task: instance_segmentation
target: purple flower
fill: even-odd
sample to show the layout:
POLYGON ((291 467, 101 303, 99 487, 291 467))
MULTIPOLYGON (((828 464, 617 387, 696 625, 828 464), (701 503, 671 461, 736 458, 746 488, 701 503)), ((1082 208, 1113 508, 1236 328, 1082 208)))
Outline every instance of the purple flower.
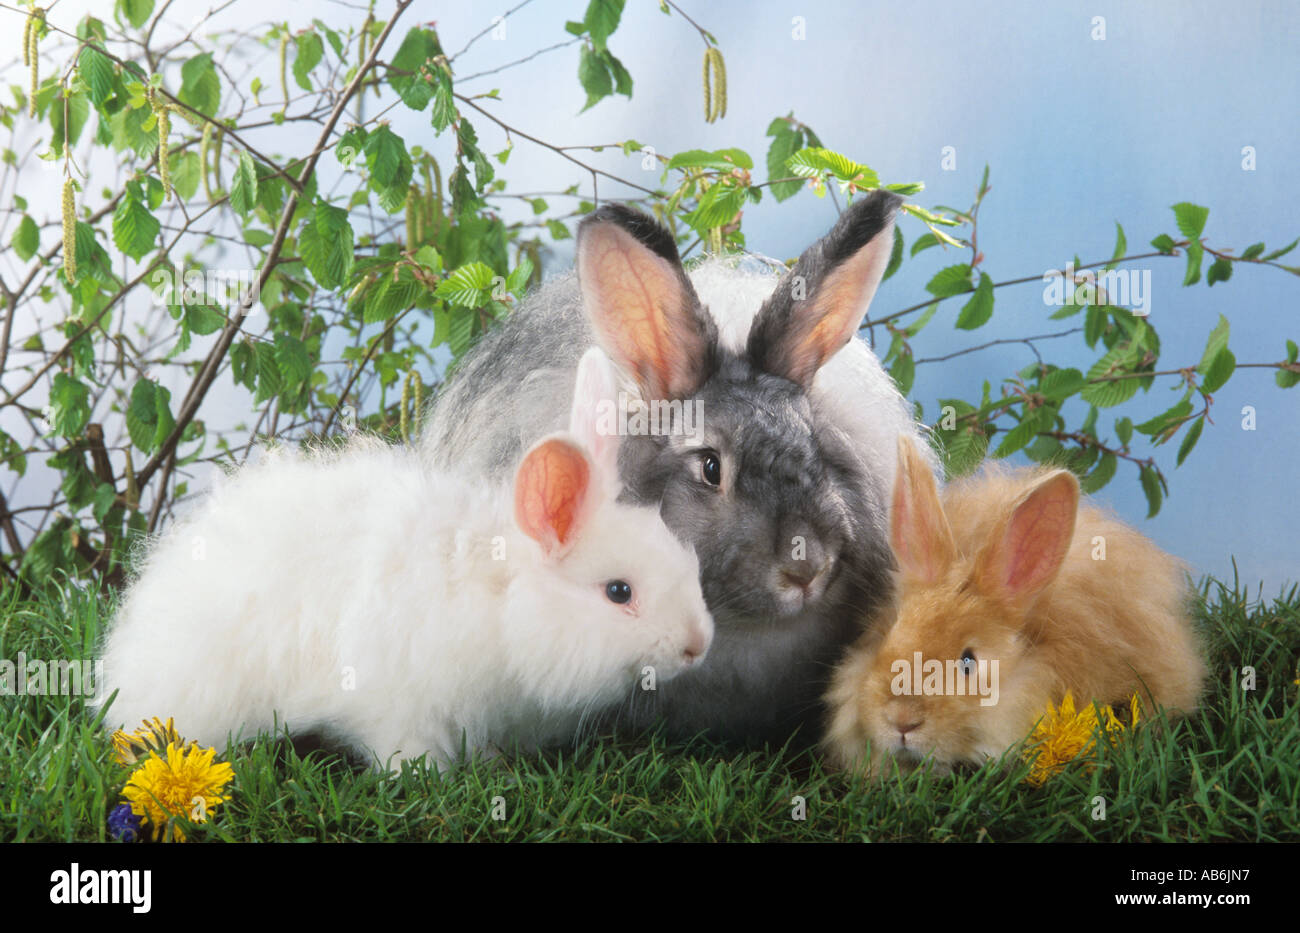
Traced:
POLYGON ((112 810, 108 818, 108 827, 110 835, 113 839, 125 842, 135 842, 140 840, 142 818, 134 814, 130 804, 121 804, 112 810))

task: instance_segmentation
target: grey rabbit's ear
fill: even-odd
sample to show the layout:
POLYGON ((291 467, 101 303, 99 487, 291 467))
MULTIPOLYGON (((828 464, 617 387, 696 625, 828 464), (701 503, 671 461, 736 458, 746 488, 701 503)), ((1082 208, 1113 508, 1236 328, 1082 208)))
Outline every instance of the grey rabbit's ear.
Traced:
POLYGON ((879 188, 849 207, 826 236, 808 248, 758 312, 748 336, 747 355, 758 368, 807 387, 820 367, 849 341, 858 329, 882 277, 892 251, 894 214, 904 198, 879 188))
POLYGON ((577 236, 577 269, 585 311, 593 326, 599 344, 619 367, 637 380, 645 399, 675 399, 690 396, 706 381, 716 367, 717 328, 701 304, 681 265, 673 236, 649 216, 620 204, 608 204, 590 214, 580 223, 577 236))

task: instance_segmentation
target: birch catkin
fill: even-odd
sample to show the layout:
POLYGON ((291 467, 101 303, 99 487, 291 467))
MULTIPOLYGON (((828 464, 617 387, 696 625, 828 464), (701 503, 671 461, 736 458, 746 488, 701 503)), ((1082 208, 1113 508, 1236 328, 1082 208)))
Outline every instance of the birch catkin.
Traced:
POLYGON ((200 171, 205 198, 211 203, 213 199, 213 195, 209 180, 209 157, 211 148, 213 123, 205 120, 203 127, 200 144, 200 171))
POLYGON ((172 186, 169 162, 169 146, 170 122, 169 109, 165 106, 157 111, 158 139, 158 152, 160 176, 163 185, 165 198, 170 201, 172 197, 172 186))
POLYGON ((39 82, 39 53, 38 46, 40 26, 44 19, 44 9, 34 6, 26 22, 24 37, 24 61, 30 68, 30 76, 28 110, 29 117, 36 117, 36 99, 39 82))
POLYGON ((71 178, 65 178, 62 193, 62 232, 64 267, 65 275, 69 284, 73 283, 76 279, 76 246, 75 237, 76 227, 75 186, 71 178))

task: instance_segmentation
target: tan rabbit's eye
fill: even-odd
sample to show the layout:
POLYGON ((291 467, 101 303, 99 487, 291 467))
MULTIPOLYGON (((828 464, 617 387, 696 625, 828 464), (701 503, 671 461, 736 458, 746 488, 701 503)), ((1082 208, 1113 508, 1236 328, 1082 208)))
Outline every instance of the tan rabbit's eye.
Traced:
POLYGON ((976 668, 977 662, 975 654, 971 649, 966 648, 961 656, 960 662, 963 672, 968 675, 974 672, 976 668))

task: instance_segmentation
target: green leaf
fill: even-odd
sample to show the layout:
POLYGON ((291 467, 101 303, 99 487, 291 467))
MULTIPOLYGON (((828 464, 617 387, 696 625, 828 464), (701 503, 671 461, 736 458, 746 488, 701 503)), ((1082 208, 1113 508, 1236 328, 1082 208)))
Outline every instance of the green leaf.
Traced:
POLYGON ((1134 428, 1132 421, 1127 416, 1116 420, 1115 425, 1116 434, 1121 444, 1126 447, 1130 444, 1134 428))
POLYGON ((102 524, 116 500, 116 493, 112 484, 105 482, 100 482, 94 491, 93 514, 96 520, 102 524))
MULTIPOLYGON (((429 68, 435 83, 427 82, 420 69, 430 60, 442 53, 435 34, 428 30, 416 27, 409 30, 390 64, 395 71, 390 72, 389 83, 407 106, 421 112, 435 94, 435 84, 440 88, 443 84, 450 93, 450 83, 441 67, 429 68), (401 75, 396 71, 410 72, 401 75)), ((445 121, 439 126, 436 112, 434 126, 440 131, 451 121, 445 121)))
POLYGON ((189 200, 196 194, 200 181, 200 163, 199 154, 194 151, 172 151, 169 162, 172 185, 177 195, 183 200, 189 200))
POLYGON ((1240 257, 1245 260, 1251 260, 1261 255, 1266 248, 1264 242, 1259 242, 1247 247, 1240 257))
POLYGON ((431 114, 432 125, 436 132, 440 133, 455 121, 457 113, 451 79, 439 68, 434 71, 434 83, 433 106, 431 114))
POLYGON ((285 385, 290 387, 306 381, 311 374, 313 365, 310 355, 302 341, 290 335, 280 334, 275 337, 274 353, 276 363, 285 385))
POLYGON ((218 308, 202 304, 185 306, 185 325, 195 334, 203 336, 216 332, 227 322, 225 316, 218 308))
POLYGON ((1210 209, 1185 202, 1181 202, 1173 205, 1178 229, 1190 240, 1196 240, 1202 234, 1210 209))
POLYGON ((347 211, 318 199, 312 221, 304 225, 299 235, 298 247, 300 255, 311 274, 322 287, 331 289, 340 287, 349 277, 354 259, 354 233, 349 223, 347 211))
POLYGON ((1139 387, 1138 378, 1121 378, 1098 382, 1097 380, 1130 372, 1133 362, 1133 353, 1128 343, 1120 343, 1110 350, 1089 369, 1087 376, 1089 383, 1081 392, 1081 399, 1099 408, 1112 407, 1126 401, 1135 395, 1139 387))
MULTIPOLYGON (((1135 430, 1142 434, 1154 437, 1169 433, 1183 422, 1191 414, 1193 407, 1190 401, 1190 392, 1184 394, 1182 399, 1167 411, 1136 426, 1135 430)), ((1156 439, 1155 443, 1162 443, 1165 438, 1156 439)))
POLYGON ((920 252, 931 247, 938 245, 940 241, 938 237, 933 233, 926 233, 919 237, 913 244, 911 248, 910 254, 913 258, 920 252))
POLYGON ((837 152, 821 147, 811 147, 800 150, 787 160, 787 167, 792 174, 808 178, 819 177, 825 172, 829 172, 842 182, 851 182, 861 188, 878 188, 879 180, 876 172, 867 166, 856 162, 837 152))
POLYGON ((324 54, 324 47, 321 37, 313 30, 309 30, 296 36, 295 41, 296 53, 292 70, 296 83, 304 90, 310 92, 313 88, 309 77, 310 73, 322 59, 324 54))
POLYGON ((988 440, 983 434, 967 429, 963 429, 943 436, 945 472, 948 480, 971 473, 983 460, 987 452, 988 440))
POLYGON ((491 296, 492 283, 496 273, 491 267, 481 262, 475 261, 458 268, 435 289, 435 296, 457 306, 476 308, 484 304, 491 296))
POLYGON ((157 384, 141 377, 133 386, 125 417, 129 435, 134 445, 145 453, 150 453, 155 449, 158 424, 157 384))
POLYGON ((725 171, 730 171, 737 167, 752 169, 753 165, 752 160, 745 151, 735 148, 714 151, 688 150, 675 154, 666 165, 666 169, 691 168, 707 168, 725 171))
POLYGON ((1234 354, 1226 347, 1218 353, 1205 372, 1201 387, 1202 391, 1212 394, 1220 389, 1229 379, 1235 370, 1236 363, 1234 354))
POLYGON ((769 126, 766 135, 773 137, 767 153, 766 162, 769 186, 773 195, 779 203, 795 195, 803 187, 803 182, 797 179, 784 181, 790 174, 786 167, 787 160, 803 146, 802 134, 795 130, 788 119, 775 118, 769 126))
POLYGON ((412 173, 412 165, 403 139, 394 134, 388 126, 381 125, 367 137, 364 145, 372 188, 383 198, 398 189, 403 203, 412 173))
POLYGON ((1231 262, 1222 258, 1218 258, 1210 267, 1206 276, 1207 285, 1211 287, 1217 282, 1230 280, 1232 273, 1232 266, 1231 262))
POLYGON ((1117 239, 1111 262, 1106 265, 1104 269, 1109 270, 1116 267, 1120 258, 1122 258, 1127 249, 1127 241, 1122 226, 1116 221, 1117 235, 1117 239))
POLYGON ((154 5, 154 0, 117 0, 115 12, 119 19, 124 19, 132 26, 138 28, 142 27, 153 13, 154 5))
POLYGON ((1152 518, 1160 511, 1162 500, 1162 490, 1160 480, 1154 469, 1145 466, 1140 469, 1140 481, 1149 506, 1147 518, 1152 518))
POLYGON ((992 316, 994 307, 993 280, 985 273, 981 273, 978 285, 974 294, 962 309, 955 323, 955 328, 971 330, 976 329, 984 325, 992 316))
POLYGON ((76 437, 83 430, 90 416, 89 387, 67 373, 57 372, 53 380, 49 394, 49 414, 48 419, 53 433, 65 437, 76 437))
POLYGON ((1194 240, 1188 244, 1186 251, 1187 257, 1187 267, 1183 284, 1186 287, 1194 284, 1199 280, 1204 251, 1202 245, 1194 240))
POLYGON ((631 98, 633 90, 633 81, 630 74, 619 60, 610 51, 606 50, 601 54, 614 80, 615 93, 631 98))
POLYGON ((1051 401, 1060 402, 1072 395, 1081 391, 1087 383, 1083 375, 1079 370, 1072 368, 1056 369, 1042 377, 1037 390, 1051 401))
POLYGON ((66 99, 66 105, 58 98, 51 104, 49 116, 52 129, 51 147, 54 153, 61 156, 63 152, 65 108, 67 121, 67 141, 71 146, 76 144, 89 116, 91 106, 85 94, 69 93, 66 99))
POLYGON ((182 84, 177 96, 183 103, 208 116, 215 116, 220 104, 220 80, 214 64, 211 53, 203 53, 190 58, 182 67, 182 84))
POLYGON ((893 244, 889 261, 881 281, 889 279, 897 270, 901 265, 903 259, 904 243, 903 236, 900 229, 895 225, 893 232, 893 244))
POLYGON ((1194 420, 1189 427, 1179 448, 1177 455, 1176 466, 1180 466, 1194 447, 1202 432, 1205 420, 1203 416, 1194 420))
POLYGON ((1079 482, 1082 493, 1090 495, 1095 493, 1108 484, 1115 474, 1118 460, 1114 453, 1107 451, 1102 454, 1095 468, 1079 482))
POLYGON ((24 213, 11 239, 11 245, 20 259, 24 262, 31 259, 39 250, 39 229, 30 216, 24 213))
POLYGON ((1027 445, 1047 426, 1045 422, 1052 417, 1051 409, 1039 408, 1026 412, 1020 422, 1010 430, 1005 433, 1002 440, 992 455, 998 460, 1011 455, 1027 445))
POLYGON ((127 187, 128 194, 120 200, 113 216, 112 230, 114 242, 123 253, 133 259, 139 260, 156 247, 161 225, 142 201, 142 195, 138 183, 132 182, 127 187))
POLYGON ((972 268, 968 265, 963 263, 947 267, 939 271, 926 286, 926 290, 938 298, 944 298, 971 291, 974 287, 971 282, 972 268))
POLYGON ((1300 242, 1300 237, 1288 245, 1265 256, 1263 256, 1261 261, 1269 261, 1274 260, 1283 256, 1295 249, 1300 242))
POLYGON ((1227 348, 1230 336, 1230 325, 1226 317, 1220 314, 1217 324, 1208 337, 1206 347, 1201 360, 1197 367, 1197 371, 1204 375, 1211 364, 1221 351, 1227 348))
POLYGON ((919 318, 900 330, 909 338, 915 337, 929 322, 938 310, 939 302, 936 300, 926 307, 919 318))
POLYGON ((250 155, 245 151, 240 151, 229 193, 229 202, 232 209, 242 217, 246 217, 256 204, 258 191, 258 178, 256 168, 250 155))
POLYGON ((684 217, 686 223, 699 232, 704 233, 713 228, 726 225, 731 222, 744 205, 746 197, 746 189, 728 184, 717 184, 707 190, 701 198, 696 208, 684 217))
POLYGON ((613 93, 613 80, 607 67, 599 52, 590 46, 583 45, 580 55, 578 77, 581 85, 587 94, 587 100, 580 113, 589 109, 605 97, 613 93))
POLYGON ((91 102, 99 109, 113 93, 114 75, 114 64, 92 44, 84 46, 78 60, 78 71, 87 86, 91 102))
POLYGON ((915 361, 910 349, 906 349, 899 353, 889 370, 897 385, 900 393, 905 396, 909 394, 913 385, 915 374, 915 361))
POLYGON ((1162 253, 1172 253, 1176 247, 1173 239, 1166 234, 1161 234, 1151 241, 1150 245, 1162 253))
POLYGON ((597 48, 604 49, 608 38, 616 29, 619 24, 624 5, 624 0, 590 0, 584 17, 583 24, 597 48))

